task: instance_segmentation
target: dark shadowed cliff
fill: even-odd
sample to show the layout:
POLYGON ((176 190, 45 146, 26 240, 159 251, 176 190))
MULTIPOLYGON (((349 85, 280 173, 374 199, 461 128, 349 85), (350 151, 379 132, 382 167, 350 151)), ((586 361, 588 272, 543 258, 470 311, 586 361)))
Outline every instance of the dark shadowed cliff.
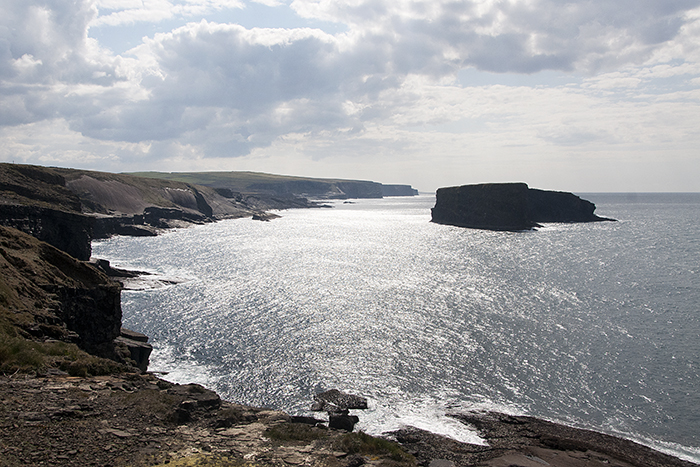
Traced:
POLYGON ((191 225, 227 218, 262 216, 267 206, 252 197, 224 196, 211 188, 174 181, 149 179, 133 176, 100 172, 2 163, 0 167, 0 225, 16 228, 56 247, 81 260, 89 260, 91 252, 90 240, 116 234, 148 236, 155 235, 158 229, 191 225))
POLYGON ((64 251, 81 260, 87 260, 90 256, 90 243, 94 221, 92 217, 83 215, 80 199, 67 187, 65 178, 55 170, 35 166, 8 164, 0 164, 0 225, 17 228, 64 251))
POLYGON ((89 264, 78 260, 52 246, 18 230, 0 226, 0 315, 6 324, 11 324, 25 337, 39 340, 52 339, 77 344, 81 348, 92 354, 108 358, 116 358, 114 341, 120 334, 121 326, 120 285, 89 264))
POLYGON ((479 229, 513 231, 526 230, 538 227, 540 222, 589 222, 611 220, 594 215, 595 205, 571 193, 531 189, 524 183, 493 183, 441 188, 436 192, 436 203, 432 211, 432 221, 436 223, 479 229))

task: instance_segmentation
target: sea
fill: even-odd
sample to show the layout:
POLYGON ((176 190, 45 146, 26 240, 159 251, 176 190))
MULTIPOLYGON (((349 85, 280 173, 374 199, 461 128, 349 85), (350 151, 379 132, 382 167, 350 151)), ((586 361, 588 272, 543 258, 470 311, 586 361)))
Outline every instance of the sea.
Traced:
POLYGON ((123 326, 148 334, 154 348, 149 369, 176 383, 196 382, 214 390, 228 401, 283 410, 294 415, 308 415, 314 394, 333 388, 368 398, 369 410, 358 411, 359 429, 374 435, 411 425, 466 442, 485 443, 474 430, 449 416, 455 413, 493 410, 518 415, 527 415, 620 436, 700 464, 700 193, 608 194, 580 194, 597 205, 596 214, 613 218, 618 222, 547 224, 534 231, 498 232, 453 227, 429 222, 434 193, 411 197, 326 202, 333 207, 279 211, 281 217, 270 222, 237 219, 167 231, 156 237, 117 237, 93 243, 93 257, 110 260, 114 266, 151 272, 152 276, 122 292, 123 326))

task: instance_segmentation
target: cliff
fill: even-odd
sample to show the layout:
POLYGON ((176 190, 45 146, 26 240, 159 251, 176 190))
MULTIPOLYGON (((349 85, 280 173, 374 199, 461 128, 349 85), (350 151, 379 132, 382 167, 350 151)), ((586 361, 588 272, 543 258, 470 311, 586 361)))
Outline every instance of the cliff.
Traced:
POLYGON ((140 172, 132 174, 145 177, 180 181, 214 188, 218 190, 228 190, 246 196, 252 196, 264 199, 271 197, 281 197, 285 199, 303 198, 320 199, 378 198, 385 196, 413 196, 419 193, 408 185, 385 185, 376 182, 359 180, 327 179, 277 175, 254 172, 182 172, 174 173, 152 172, 140 172))
POLYGON ((0 225, 17 228, 53 245, 81 260, 90 259, 90 240, 114 235, 155 236, 158 230, 208 222, 228 218, 250 217, 267 220, 276 217, 264 211, 272 209, 307 208, 322 206, 308 199, 380 198, 384 196, 410 196, 418 193, 408 185, 388 185, 367 181, 305 178, 248 172, 161 173, 118 174, 83 170, 0 163, 0 225))
POLYGON ((21 336, 40 341, 51 339, 77 344, 80 348, 92 354, 106 358, 117 359, 114 341, 121 333, 120 285, 89 264, 78 260, 52 246, 16 229, 0 227, 0 317, 5 323, 14 327, 21 336))
POLYGON ((411 196, 416 196, 420 193, 415 189, 410 186, 411 185, 382 184, 382 193, 383 197, 411 196))
POLYGON ((91 253, 90 240, 115 235, 155 235, 158 229, 183 226, 226 218, 248 217, 265 214, 254 201, 249 202, 239 197, 222 196, 213 189, 175 181, 147 179, 126 175, 99 172, 2 163, 0 167, 0 225, 16 228, 56 247, 81 260, 89 260, 91 253))
POLYGON ((41 167, 10 164, 0 164, 0 225, 16 228, 58 248, 81 260, 88 260, 91 252, 90 243, 94 222, 94 218, 81 214, 81 200, 67 187, 65 178, 55 170, 41 167))
POLYGON ((432 208, 432 222, 463 227, 504 231, 528 230, 540 226, 538 222, 590 222, 611 220, 594 215, 595 205, 571 193, 531 189, 524 183, 494 183, 442 188, 437 190, 435 207, 432 208))

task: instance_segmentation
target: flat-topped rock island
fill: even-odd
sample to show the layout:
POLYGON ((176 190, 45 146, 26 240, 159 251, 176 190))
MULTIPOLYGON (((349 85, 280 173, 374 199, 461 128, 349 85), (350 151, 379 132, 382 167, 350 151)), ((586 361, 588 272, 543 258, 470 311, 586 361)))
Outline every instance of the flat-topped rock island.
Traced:
POLYGON ((469 228, 503 231, 514 231, 529 230, 541 226, 539 223, 615 221, 594 214, 595 207, 593 203, 568 192, 549 191, 529 188, 526 183, 489 183, 441 188, 437 190, 435 206, 432 210, 432 222, 469 228))

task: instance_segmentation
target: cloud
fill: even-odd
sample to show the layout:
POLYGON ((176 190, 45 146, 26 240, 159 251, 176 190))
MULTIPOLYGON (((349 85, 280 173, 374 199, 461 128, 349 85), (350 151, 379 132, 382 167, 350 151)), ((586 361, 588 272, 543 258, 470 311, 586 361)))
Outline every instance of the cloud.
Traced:
POLYGON ((233 135, 232 140, 241 139, 258 145, 279 133, 316 126, 341 124, 347 118, 341 106, 339 85, 348 71, 337 51, 336 39, 317 30, 247 29, 240 26, 215 24, 203 21, 186 25, 168 34, 159 34, 134 51, 137 58, 134 66, 150 63, 152 68, 146 67, 133 73, 140 78, 139 85, 147 92, 148 98, 105 107, 98 113, 72 122, 74 128, 89 136, 101 139, 131 141, 172 139, 185 134, 224 126, 233 135))
MULTIPOLYGON (((267 6, 291 12, 314 23, 330 22, 346 26, 334 34, 311 28, 252 28, 201 18, 221 11, 246 8, 244 1, 184 0, 30 0, 3 4, 0 19, 0 126, 31 132, 39 126, 72 134, 63 141, 97 149, 103 141, 107 160, 197 160, 258 155, 274 147, 323 159, 340 151, 381 153, 391 157, 437 146, 449 154, 460 152, 434 140, 449 134, 456 145, 467 144, 455 136, 460 128, 485 147, 518 146, 575 147, 630 143, 640 105, 646 128, 663 127, 678 138, 688 138, 695 120, 679 121, 683 132, 676 132, 655 120, 654 114, 670 116, 686 102, 697 103, 697 83, 700 72, 700 0, 571 1, 543 0, 332 0, 256 1, 267 6), (487 73, 532 74, 550 69, 573 74, 583 83, 554 87, 532 97, 526 87, 480 85, 464 90, 457 83, 457 73, 467 68, 487 73), (176 18, 180 27, 145 38, 139 46, 116 56, 88 35, 90 28, 118 28, 137 23, 159 23, 176 18), (672 95, 678 107, 654 99, 654 94, 672 95), (553 117, 528 109, 522 106, 549 108, 553 117), (569 106, 550 106, 548 99, 560 99, 569 106)), ((43 154, 56 155, 42 143, 43 154)))
POLYGON ((327 21, 349 23, 354 30, 385 31, 386 41, 394 44, 397 54, 409 53, 411 46, 421 42, 441 52, 442 57, 461 67, 472 66, 485 71, 531 73, 546 69, 593 72, 630 63, 641 63, 660 44, 673 39, 687 21, 687 12, 700 5, 697 0, 683 0, 676 2, 663 2, 656 0, 610 2, 602 0, 567 2, 552 0, 463 1, 439 0, 430 3, 405 0, 359 0, 342 2, 311 0, 295 0, 290 6, 302 16, 327 21))
POLYGON ((65 96, 82 87, 97 87, 106 92, 121 79, 115 69, 116 59, 104 53, 96 42, 87 38, 88 23, 96 16, 96 11, 90 2, 69 2, 29 1, 4 3, 0 23, 0 106, 3 110, 2 125, 15 125, 59 117, 68 117, 77 110, 65 96))
POLYGON ((111 26, 126 25, 142 22, 158 22, 179 17, 185 18, 204 15, 223 9, 239 9, 244 7, 244 2, 236 0, 117 0, 97 0, 95 4, 102 14, 91 22, 92 28, 105 25, 111 26))

